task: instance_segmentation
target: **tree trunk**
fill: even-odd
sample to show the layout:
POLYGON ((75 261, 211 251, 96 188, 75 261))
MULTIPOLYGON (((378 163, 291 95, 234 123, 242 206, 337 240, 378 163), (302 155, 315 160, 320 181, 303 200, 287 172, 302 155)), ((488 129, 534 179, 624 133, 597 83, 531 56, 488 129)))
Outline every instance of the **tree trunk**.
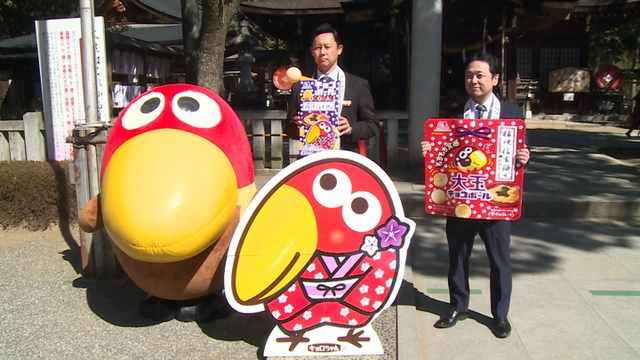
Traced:
POLYGON ((200 40, 198 66, 198 84, 203 87, 207 88, 224 97, 223 71, 224 55, 226 36, 229 26, 239 7, 239 0, 202 0, 202 22, 200 40))

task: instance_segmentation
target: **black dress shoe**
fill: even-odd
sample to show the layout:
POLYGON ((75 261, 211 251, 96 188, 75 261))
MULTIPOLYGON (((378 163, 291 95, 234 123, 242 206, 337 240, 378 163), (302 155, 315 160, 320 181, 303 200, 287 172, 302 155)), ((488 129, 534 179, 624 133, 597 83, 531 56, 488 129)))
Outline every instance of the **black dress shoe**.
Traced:
POLYGON ((468 312, 459 312, 452 308, 449 313, 445 316, 439 319, 434 325, 435 328, 449 328, 454 326, 459 320, 463 320, 468 318, 468 312))
POLYGON ((511 332, 511 326, 509 322, 506 317, 500 317, 494 319, 494 325, 493 329, 492 329, 495 336, 499 338, 505 338, 509 336, 511 332))
POLYGON ((144 299, 143 299, 138 308, 139 314, 143 317, 158 321, 168 321, 174 319, 176 312, 177 308, 174 301, 163 299, 150 295, 149 295, 144 299))
POLYGON ((183 301, 181 304, 182 306, 178 308, 175 315, 175 319, 184 322, 189 322, 193 321, 202 322, 207 322, 228 317, 232 313, 225 299, 220 295, 213 293, 197 299, 183 301))

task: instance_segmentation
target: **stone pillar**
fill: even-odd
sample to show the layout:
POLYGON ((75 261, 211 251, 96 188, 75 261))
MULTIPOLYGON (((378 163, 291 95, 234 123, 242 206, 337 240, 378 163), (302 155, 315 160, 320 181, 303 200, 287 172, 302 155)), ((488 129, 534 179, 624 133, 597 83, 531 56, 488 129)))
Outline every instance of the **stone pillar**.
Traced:
POLYGON ((424 137, 424 124, 427 118, 438 117, 439 113, 441 54, 443 0, 413 0, 412 7, 411 52, 409 110, 409 124, 408 128, 409 144, 408 163, 409 167, 420 167, 424 165, 420 144, 424 137))

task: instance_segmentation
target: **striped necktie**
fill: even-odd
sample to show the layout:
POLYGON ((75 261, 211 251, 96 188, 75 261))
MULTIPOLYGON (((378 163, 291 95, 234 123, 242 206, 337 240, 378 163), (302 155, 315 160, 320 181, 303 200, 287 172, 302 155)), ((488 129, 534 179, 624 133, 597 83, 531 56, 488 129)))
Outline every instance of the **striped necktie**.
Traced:
POLYGON ((476 107, 477 117, 477 119, 483 119, 484 117, 484 113, 486 112, 486 108, 484 105, 480 104, 479 103, 476 107))

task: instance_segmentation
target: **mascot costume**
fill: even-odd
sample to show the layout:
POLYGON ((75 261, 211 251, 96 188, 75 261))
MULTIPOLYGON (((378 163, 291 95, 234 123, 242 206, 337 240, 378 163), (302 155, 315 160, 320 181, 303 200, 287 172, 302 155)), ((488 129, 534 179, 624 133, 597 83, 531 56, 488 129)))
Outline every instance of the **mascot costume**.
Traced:
POLYGON ((130 279, 149 295, 140 305, 140 314, 160 320, 178 319, 183 321, 203 320, 214 311, 211 298, 222 288, 226 255, 233 234, 242 214, 256 193, 251 149, 243 125, 231 107, 218 95, 204 88, 187 84, 171 84, 157 87, 136 98, 121 112, 109 134, 102 163, 100 193, 86 204, 79 217, 80 227, 84 232, 92 232, 104 226, 117 258, 130 279))

